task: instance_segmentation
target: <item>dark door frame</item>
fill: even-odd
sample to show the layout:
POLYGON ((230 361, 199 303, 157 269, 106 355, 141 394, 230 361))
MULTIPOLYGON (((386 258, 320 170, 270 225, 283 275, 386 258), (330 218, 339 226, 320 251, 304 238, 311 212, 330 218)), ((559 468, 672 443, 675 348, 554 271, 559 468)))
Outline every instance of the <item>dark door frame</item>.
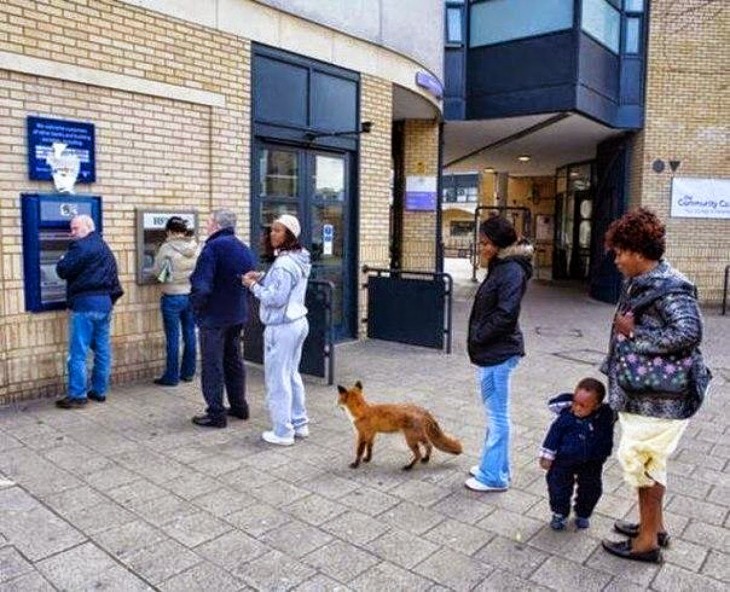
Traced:
MULTIPOLYGON (((333 327, 336 341, 357 337, 357 292, 354 288, 357 281, 358 251, 355 247, 358 243, 357 228, 357 220, 358 212, 356 196, 357 178, 356 174, 357 164, 356 154, 346 150, 335 150, 287 142, 261 137, 254 137, 251 164, 251 181, 250 226, 251 247, 258 256, 260 249, 262 199, 258 190, 260 186, 259 153, 261 149, 268 148, 293 152, 296 154, 298 175, 297 182, 297 198, 290 198, 292 203, 296 202, 302 229, 302 243, 309 251, 312 241, 311 231, 312 223, 311 208, 314 203, 314 164, 316 155, 336 156, 344 159, 346 184, 343 211, 345 233, 343 247, 343 316, 342 323, 333 327)), ((312 278, 316 277, 316 262, 313 260, 315 272, 312 278)))

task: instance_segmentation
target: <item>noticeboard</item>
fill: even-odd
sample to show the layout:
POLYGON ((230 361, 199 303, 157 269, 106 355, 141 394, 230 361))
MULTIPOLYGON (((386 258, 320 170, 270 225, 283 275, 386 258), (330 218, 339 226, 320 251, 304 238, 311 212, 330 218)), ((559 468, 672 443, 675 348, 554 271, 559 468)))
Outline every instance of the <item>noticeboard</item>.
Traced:
POLYGON ((53 152, 53 143, 66 145, 66 152, 77 156, 80 162, 79 173, 75 183, 92 183, 96 181, 95 170, 95 126, 90 123, 45 118, 33 116, 27 116, 27 152, 29 177, 31 180, 48 181, 53 180, 51 166, 46 160, 53 152))

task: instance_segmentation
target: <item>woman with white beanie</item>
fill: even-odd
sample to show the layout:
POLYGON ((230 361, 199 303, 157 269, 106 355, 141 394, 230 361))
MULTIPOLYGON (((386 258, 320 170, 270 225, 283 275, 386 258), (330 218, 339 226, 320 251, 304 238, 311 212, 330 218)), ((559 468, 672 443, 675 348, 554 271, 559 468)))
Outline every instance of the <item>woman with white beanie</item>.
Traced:
POLYGON ((310 254, 299 242, 301 227, 297 217, 285 213, 272 223, 269 239, 276 255, 274 262, 266 274, 253 271, 247 273, 242 280, 260 302, 259 318, 265 326, 264 337, 264 368, 268 407, 273 426, 272 430, 263 432, 262 437, 268 443, 286 446, 293 444, 295 437, 306 438, 309 434, 304 385, 299 370, 303 345, 309 330, 305 300, 308 279, 311 271, 310 254))

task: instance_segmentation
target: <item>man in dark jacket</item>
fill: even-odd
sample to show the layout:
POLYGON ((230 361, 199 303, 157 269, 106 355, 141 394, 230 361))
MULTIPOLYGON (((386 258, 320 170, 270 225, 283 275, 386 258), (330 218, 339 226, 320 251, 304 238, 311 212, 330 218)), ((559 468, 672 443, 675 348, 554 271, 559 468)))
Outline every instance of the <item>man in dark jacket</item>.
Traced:
POLYGON ((523 297, 532 272, 532 246, 518 243, 516 231, 509 221, 501 217, 493 217, 480 224, 479 241, 481 260, 487 263, 488 274, 476 293, 468 327, 468 352, 472 363, 478 367, 477 376, 481 397, 488 417, 487 433, 479 464, 470 469, 471 477, 465 483, 466 488, 481 492, 506 491, 509 487, 511 478, 509 456, 510 427, 509 408, 509 383, 511 373, 525 354, 523 338, 518 321, 523 297))
POLYGON ((207 407, 205 414, 193 417, 193 423, 205 427, 227 427, 227 415, 248 420, 249 411, 245 395, 245 370, 241 356, 240 345, 241 332, 247 319, 246 290, 241 281, 241 276, 255 268, 255 262, 250 249, 235 236, 236 214, 229 210, 218 210, 212 213, 208 221, 208 238, 190 278, 191 286, 190 298, 198 327, 202 366, 201 383, 203 394, 207 407), (223 403, 224 385, 230 407, 227 411, 223 403))
POLYGON ((88 398, 100 402, 105 402, 111 370, 110 330, 112 306, 124 294, 119 281, 115 257, 95 228, 94 220, 86 214, 72 218, 70 225, 72 241, 67 252, 57 264, 56 270, 59 277, 66 280, 66 294, 67 304, 71 311, 69 319, 68 393, 65 398, 56 401, 57 406, 64 409, 80 408, 87 404, 88 398), (91 390, 87 391, 87 379, 86 358, 90 347, 94 353, 94 364, 91 379, 91 390))

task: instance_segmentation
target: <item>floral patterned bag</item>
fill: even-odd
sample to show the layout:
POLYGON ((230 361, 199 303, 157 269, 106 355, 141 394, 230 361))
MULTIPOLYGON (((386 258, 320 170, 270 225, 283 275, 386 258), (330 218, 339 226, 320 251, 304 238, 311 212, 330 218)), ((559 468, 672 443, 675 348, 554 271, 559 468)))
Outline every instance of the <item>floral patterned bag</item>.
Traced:
POLYGON ((634 349, 633 341, 620 335, 616 343, 617 363, 617 382, 620 387, 630 393, 659 393, 683 395, 691 391, 692 369, 694 362, 694 352, 684 352, 680 354, 666 354, 662 355, 637 353, 634 349))

